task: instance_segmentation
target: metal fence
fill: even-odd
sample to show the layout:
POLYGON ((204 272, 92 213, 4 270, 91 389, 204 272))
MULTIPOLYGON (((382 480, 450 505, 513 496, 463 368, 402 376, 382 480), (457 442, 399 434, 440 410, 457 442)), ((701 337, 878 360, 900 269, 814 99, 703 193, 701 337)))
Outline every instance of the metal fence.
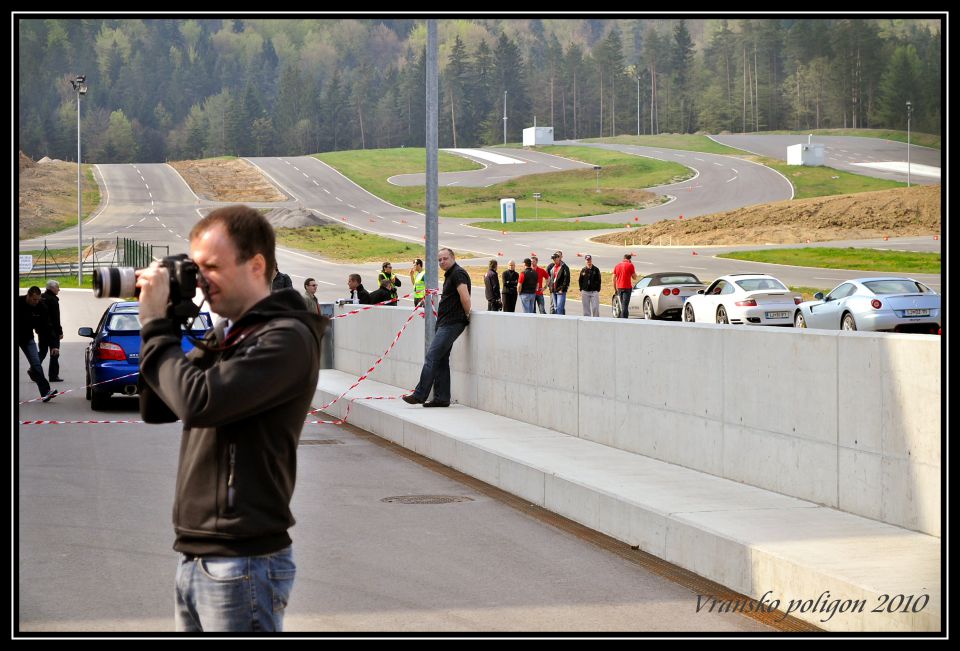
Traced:
MULTIPOLYGON (((91 238, 88 258, 82 264, 83 275, 91 274, 100 267, 120 266, 142 268, 148 266, 152 261, 169 255, 169 245, 154 245, 127 238, 117 237, 112 248, 97 248, 98 240, 91 238)), ((76 276, 78 264, 75 256, 71 261, 61 254, 59 261, 44 241, 43 251, 36 259, 33 269, 29 272, 21 273, 20 277, 32 277, 41 278, 69 276, 76 276)), ((102 247, 105 240, 99 240, 102 247)))

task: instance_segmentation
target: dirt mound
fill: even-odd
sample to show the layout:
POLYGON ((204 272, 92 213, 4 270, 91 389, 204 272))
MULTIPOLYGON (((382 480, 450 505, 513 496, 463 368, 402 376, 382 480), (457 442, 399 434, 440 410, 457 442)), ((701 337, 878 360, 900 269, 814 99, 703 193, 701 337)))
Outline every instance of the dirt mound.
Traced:
POLYGON ((241 202, 287 201, 288 197, 280 192, 254 167, 246 161, 239 159, 218 160, 208 159, 193 161, 174 161, 169 164, 176 169, 195 193, 203 198, 216 201, 241 202))
POLYGON ((863 239, 887 236, 894 237, 938 234, 941 228, 941 189, 938 184, 871 192, 779 202, 745 207, 740 209, 686 220, 667 220, 621 232, 595 237, 593 241, 617 245, 640 245, 658 242, 663 237, 686 245, 757 244, 773 243, 779 244, 850 239, 863 239))
MULTIPOLYGON (((54 232, 77 224, 77 164, 60 161, 51 161, 42 165, 36 163, 24 166, 24 155, 20 161, 18 176, 18 204, 17 219, 19 239, 29 239, 44 233, 54 232)), ((96 189, 96 184, 91 182, 85 175, 83 181, 85 195, 96 189)), ((85 215, 93 208, 85 201, 82 207, 85 215)))
POLYGON ((32 168, 36 166, 36 163, 28 156, 22 151, 19 151, 19 161, 18 168, 21 172, 22 170, 32 168))
POLYGON ((332 220, 324 217, 319 216, 308 210, 300 208, 295 209, 281 208, 270 210, 265 216, 275 229, 282 228, 297 228, 315 226, 330 225, 336 223, 332 220))

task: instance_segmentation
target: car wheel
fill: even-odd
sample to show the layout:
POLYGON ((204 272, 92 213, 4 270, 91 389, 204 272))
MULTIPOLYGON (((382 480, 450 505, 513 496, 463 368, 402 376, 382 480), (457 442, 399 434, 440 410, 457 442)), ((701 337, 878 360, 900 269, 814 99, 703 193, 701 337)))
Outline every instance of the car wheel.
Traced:
POLYGON ((721 324, 729 324, 729 320, 726 312, 724 306, 721 305, 717 311, 716 319, 716 323, 721 324))
POLYGON ((683 321, 688 322, 695 322, 695 315, 693 307, 689 303, 684 306, 683 315, 683 321))
POLYGON ((657 318, 652 307, 652 303, 649 297, 645 297, 643 304, 643 317, 646 319, 653 320, 657 318))
POLYGON ((794 322, 794 326, 797 328, 806 328, 807 326, 804 318, 801 311, 797 311, 794 322))
POLYGON ((620 299, 619 295, 614 294, 612 301, 613 315, 614 318, 621 318, 621 306, 620 299))
POLYGON ((91 404, 91 410, 100 411, 107 409, 111 394, 106 392, 92 391, 91 404))
POLYGON ((852 314, 846 313, 843 317, 841 325, 841 330, 852 331, 857 331, 857 326, 855 320, 852 314))

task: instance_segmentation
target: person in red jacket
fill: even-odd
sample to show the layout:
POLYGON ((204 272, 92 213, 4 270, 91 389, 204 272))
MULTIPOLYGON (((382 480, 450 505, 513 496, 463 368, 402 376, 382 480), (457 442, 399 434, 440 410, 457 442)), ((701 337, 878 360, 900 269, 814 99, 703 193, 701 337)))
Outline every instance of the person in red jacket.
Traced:
POLYGON ((616 295, 619 299, 621 308, 620 318, 628 318, 629 313, 628 311, 633 285, 637 279, 635 268, 631 261, 632 254, 628 253, 623 255, 623 261, 616 265, 613 271, 615 282, 616 295))
POLYGON ((545 302, 543 290, 544 286, 544 281, 549 281, 549 275, 546 270, 538 266, 538 259, 535 255, 530 257, 533 271, 537 274, 538 282, 537 289, 535 295, 535 300, 538 311, 542 314, 547 314, 545 307, 545 302))

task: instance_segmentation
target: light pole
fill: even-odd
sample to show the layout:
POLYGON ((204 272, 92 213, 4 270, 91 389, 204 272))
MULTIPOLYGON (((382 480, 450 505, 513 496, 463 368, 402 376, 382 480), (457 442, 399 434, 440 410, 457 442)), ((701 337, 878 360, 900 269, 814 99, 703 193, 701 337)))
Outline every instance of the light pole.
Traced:
POLYGON ((912 110, 912 103, 909 101, 906 102, 907 115, 908 137, 907 159, 908 165, 908 188, 911 184, 911 175, 910 152, 910 133, 912 110))
POLYGON ((85 83, 85 75, 78 75, 71 83, 77 95, 77 112, 78 116, 77 125, 77 160, 78 166, 77 170, 78 214, 78 286, 82 287, 82 214, 81 210, 82 204, 81 173, 81 150, 80 127, 80 96, 85 95, 87 91, 87 87, 85 83))
POLYGON ((596 166, 596 164, 593 168, 596 172, 596 193, 599 193, 599 180, 600 170, 603 168, 600 166, 596 166))
POLYGON ((507 92, 505 89, 504 94, 504 102, 503 133, 503 144, 506 145, 507 143, 507 92))

